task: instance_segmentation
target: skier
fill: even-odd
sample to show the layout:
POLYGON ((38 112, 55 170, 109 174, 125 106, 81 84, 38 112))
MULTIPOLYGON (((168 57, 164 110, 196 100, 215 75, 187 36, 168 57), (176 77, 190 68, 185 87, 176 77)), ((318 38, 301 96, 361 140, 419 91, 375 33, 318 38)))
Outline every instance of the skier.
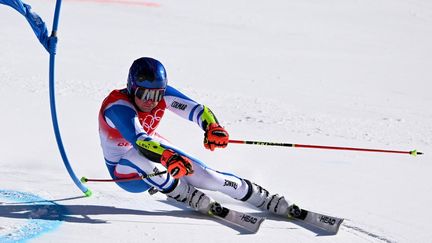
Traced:
POLYGON ((146 191, 152 188, 178 201, 186 204, 195 210, 207 214, 216 203, 207 195, 198 189, 203 189, 221 192, 235 199, 247 202, 263 210, 288 217, 299 211, 298 207, 289 203, 284 197, 277 194, 271 194, 264 188, 248 180, 229 173, 223 173, 210 168, 203 163, 193 159, 187 154, 172 145, 155 131, 166 109, 197 124, 204 132, 204 147, 212 151, 217 148, 224 148, 228 145, 229 134, 219 123, 212 111, 206 106, 196 102, 171 86, 167 84, 167 75, 164 66, 157 60, 147 57, 143 57, 134 61, 130 68, 127 83, 127 88, 112 91, 105 99, 102 104, 99 115, 99 129, 102 148, 107 167, 113 179, 124 179, 151 174, 166 170, 168 173, 141 180, 117 183, 120 187, 129 192, 138 193, 146 191))

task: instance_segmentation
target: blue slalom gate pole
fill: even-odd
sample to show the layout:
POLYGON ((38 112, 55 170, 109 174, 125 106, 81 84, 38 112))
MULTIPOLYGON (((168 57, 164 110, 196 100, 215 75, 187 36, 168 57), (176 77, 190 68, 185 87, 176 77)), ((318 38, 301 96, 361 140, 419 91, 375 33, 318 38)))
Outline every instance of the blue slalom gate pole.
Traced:
POLYGON ((19 0, 0 0, 0 4, 10 6, 24 16, 29 23, 39 41, 50 54, 49 65, 49 91, 51 114, 53 126, 57 144, 65 166, 70 176, 74 182, 86 196, 91 196, 91 191, 86 187, 82 183, 77 177, 72 169, 66 154, 62 141, 59 128, 57 117, 55 99, 55 59, 57 40, 57 30, 62 0, 56 0, 52 33, 50 37, 48 37, 48 32, 45 23, 39 15, 31 9, 31 6, 19 0))
POLYGON ((62 140, 58 123, 56 108, 55 95, 55 59, 57 40, 57 31, 60 12, 61 4, 62 0, 57 0, 55 10, 54 16, 52 33, 48 40, 48 47, 50 55, 49 64, 49 91, 50 103, 52 122, 58 148, 65 166, 70 176, 74 182, 79 188, 87 197, 91 196, 92 192, 78 179, 71 166, 64 148, 62 140))

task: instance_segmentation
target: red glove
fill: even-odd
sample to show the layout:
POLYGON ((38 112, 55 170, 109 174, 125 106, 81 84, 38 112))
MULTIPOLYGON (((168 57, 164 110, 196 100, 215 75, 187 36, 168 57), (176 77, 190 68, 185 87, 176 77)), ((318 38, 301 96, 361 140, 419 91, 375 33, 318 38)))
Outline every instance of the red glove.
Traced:
POLYGON ((175 179, 180 179, 178 178, 192 174, 193 174, 192 165, 191 161, 187 157, 180 155, 173 151, 169 149, 166 149, 162 154, 161 160, 161 164, 166 167, 168 171, 175 179))
POLYGON ((204 135, 205 136, 204 141, 204 147, 211 150, 212 152, 216 148, 225 148, 228 144, 229 139, 229 135, 227 131, 217 123, 213 123, 208 126, 208 127, 204 135))

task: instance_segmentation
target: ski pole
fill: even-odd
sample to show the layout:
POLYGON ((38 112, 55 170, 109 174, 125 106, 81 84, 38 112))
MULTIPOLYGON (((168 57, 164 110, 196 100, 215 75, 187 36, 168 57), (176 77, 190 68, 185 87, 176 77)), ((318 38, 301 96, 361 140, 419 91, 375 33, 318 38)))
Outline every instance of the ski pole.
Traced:
POLYGON ((167 173, 167 171, 160 171, 162 172, 158 172, 146 175, 138 176, 130 178, 120 179, 91 179, 84 177, 81 178, 81 182, 83 183, 90 182, 126 182, 131 181, 142 180, 160 175, 167 173))
POLYGON ((296 144, 289 143, 267 142, 256 141, 236 140, 229 140, 229 143, 246 144, 258 145, 273 146, 280 146, 298 148, 305 148, 320 149, 341 150, 357 151, 370 152, 396 153, 403 154, 409 154, 413 156, 420 155, 424 154, 423 153, 416 150, 407 151, 387 150, 378 149, 358 148, 347 147, 325 146, 316 145, 296 144))

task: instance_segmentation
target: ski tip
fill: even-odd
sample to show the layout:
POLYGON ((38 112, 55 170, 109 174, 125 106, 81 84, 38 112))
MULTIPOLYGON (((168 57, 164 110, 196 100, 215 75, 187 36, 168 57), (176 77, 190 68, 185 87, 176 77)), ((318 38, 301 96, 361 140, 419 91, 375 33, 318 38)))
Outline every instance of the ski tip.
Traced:
POLYGON ((259 225, 258 229, 261 225, 266 219, 265 217, 261 217, 258 222, 258 227, 259 225))
POLYGON ((338 223, 335 229, 334 234, 336 235, 338 232, 340 228, 340 227, 342 224, 344 220, 343 217, 338 223))
POLYGON ((210 208, 207 212, 207 214, 223 220, 229 223, 235 227, 241 228, 241 234, 253 234, 257 233, 262 223, 265 219, 264 217, 256 216, 241 212, 227 208, 216 202, 214 202, 210 207, 210 208))
POLYGON ((249 234, 254 234, 258 233, 259 229, 260 229, 261 225, 265 220, 265 218, 264 217, 261 217, 257 219, 259 220, 255 223, 256 225, 257 226, 253 229, 247 228, 243 228, 249 231, 251 233, 249 234))

